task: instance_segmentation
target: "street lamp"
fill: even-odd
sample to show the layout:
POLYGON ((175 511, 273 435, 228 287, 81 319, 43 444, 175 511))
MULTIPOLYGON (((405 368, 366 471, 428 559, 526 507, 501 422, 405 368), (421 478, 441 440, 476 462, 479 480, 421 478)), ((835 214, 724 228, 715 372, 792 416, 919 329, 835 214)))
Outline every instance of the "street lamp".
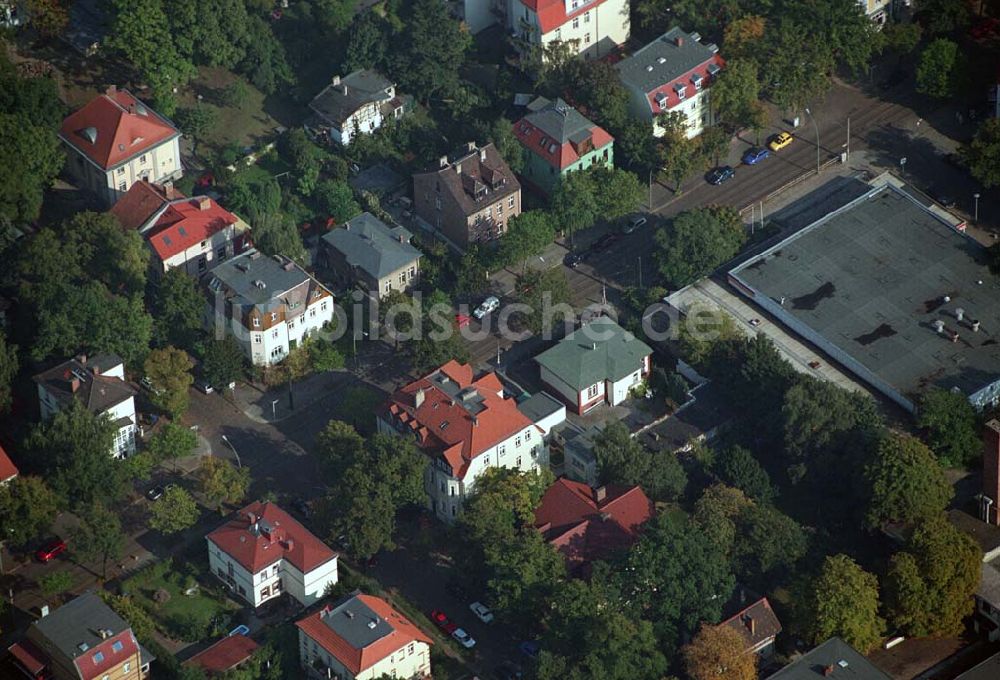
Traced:
POLYGON ((221 434, 221 438, 230 448, 233 452, 236 458, 237 462, 239 468, 242 468, 241 460, 234 446, 225 434, 221 434))
POLYGON ((980 197, 980 193, 976 192, 978 193, 974 193, 974 222, 978 224, 978 204, 980 197))
POLYGON ((276 419, 276 404, 281 400, 277 399, 273 399, 272 402, 272 419, 276 419))
POLYGON ((905 157, 901 157, 899 162, 901 174, 905 174, 905 166, 907 162, 907 158, 905 157))
POLYGON ((816 144, 816 169, 818 175, 820 171, 820 145, 818 129, 815 119, 808 107, 806 107, 805 112, 810 118, 813 124, 814 128, 816 144))

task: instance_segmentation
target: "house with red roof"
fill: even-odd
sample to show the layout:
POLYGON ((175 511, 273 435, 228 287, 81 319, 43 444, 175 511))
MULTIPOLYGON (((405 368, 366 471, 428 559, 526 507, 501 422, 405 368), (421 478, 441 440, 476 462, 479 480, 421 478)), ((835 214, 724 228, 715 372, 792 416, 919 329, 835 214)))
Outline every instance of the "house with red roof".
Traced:
POLYGON ((67 117, 62 124, 59 135, 65 147, 68 159, 66 169, 80 187, 94 193, 106 207, 115 204, 134 183, 144 180, 157 184, 163 184, 180 178, 183 173, 179 147, 180 131, 166 118, 158 114, 127 91, 111 86, 107 91, 67 117))
POLYGON ((628 0, 508 0, 506 19, 508 29, 512 31, 515 44, 523 59, 544 59, 544 50, 556 43, 561 43, 570 47, 571 52, 587 59, 597 59, 607 56, 628 40, 630 32, 630 9, 628 0))
POLYGON ((172 268, 181 268, 189 275, 199 277, 220 262, 242 253, 251 245, 249 227, 245 221, 222 207, 208 195, 188 198, 170 186, 158 186, 145 180, 134 184, 109 212, 115 215, 126 229, 134 229, 144 236, 152 252, 151 267, 155 278, 172 268))
POLYGON ((639 486, 630 487, 610 485, 593 488, 586 484, 561 477, 547 490, 535 512, 535 525, 547 542, 556 548, 565 558, 570 571, 578 575, 586 574, 591 562, 609 558, 619 551, 627 549, 637 540, 641 526, 654 515, 654 505, 639 486))
POLYGON ((219 676, 242 665, 252 658, 253 654, 260 647, 257 643, 245 635, 238 633, 223 638, 184 662, 183 666, 199 669, 209 677, 219 676))
POLYGON ((431 677, 430 647, 432 640, 415 625, 383 599, 355 591, 334 604, 330 604, 298 621, 300 648, 300 662, 308 677, 326 680, 332 677, 344 680, 370 680, 387 677, 415 680, 431 677))
POLYGON ((584 170, 598 164, 611 169, 614 165, 613 147, 615 139, 602 128, 589 120, 561 99, 553 101, 540 96, 528 105, 528 114, 513 125, 514 135, 527 152, 525 165, 520 177, 538 190, 549 196, 559 185, 563 177, 574 171, 584 170))
POLYGON ((488 469, 496 467, 512 468, 528 472, 547 465, 547 449, 543 440, 543 429, 512 398, 505 397, 502 384, 493 372, 475 378, 471 366, 453 360, 428 375, 397 390, 377 411, 378 432, 413 437, 419 447, 431 460, 425 478, 428 506, 442 520, 453 521, 457 516, 476 479, 488 469))
POLYGON ((711 109, 710 87, 725 65, 715 44, 701 42, 700 34, 687 32, 675 27, 637 51, 630 57, 616 64, 620 79, 630 96, 630 111, 641 120, 651 123, 654 136, 664 136, 665 130, 657 120, 662 114, 677 112, 686 118, 688 139, 694 137, 716 122, 711 109))
POLYGON ((206 536, 211 571, 243 599, 256 607, 287 592, 304 606, 310 606, 321 599, 327 586, 338 581, 338 555, 276 504, 268 502, 254 502, 240 510, 223 525, 206 536))
POLYGON ((0 486, 5 485, 18 476, 19 470, 9 457, 1 443, 0 446, 0 486))

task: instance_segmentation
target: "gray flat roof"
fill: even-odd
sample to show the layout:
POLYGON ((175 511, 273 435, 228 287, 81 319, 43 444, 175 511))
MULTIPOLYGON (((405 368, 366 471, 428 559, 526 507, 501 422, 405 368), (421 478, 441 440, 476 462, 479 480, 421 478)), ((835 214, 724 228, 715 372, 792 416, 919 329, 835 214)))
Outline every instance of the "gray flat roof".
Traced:
POLYGON ((957 388, 969 396, 1000 378, 1000 282, 986 268, 986 250, 979 243, 957 231, 907 192, 884 183, 732 270, 730 276, 751 289, 758 302, 794 327, 802 325, 908 399, 930 387, 957 388), (972 330, 972 319, 982 322, 977 333, 972 330), (942 333, 935 329, 936 322, 944 323, 942 333))
POLYGON ((335 633, 348 643, 354 650, 363 649, 393 632, 392 626, 384 619, 379 616, 357 597, 358 592, 356 591, 335 604, 329 614, 321 620, 335 633))
POLYGON ((33 624, 48 640, 68 658, 75 659, 86 651, 100 645, 104 640, 98 632, 103 629, 110 630, 116 635, 129 628, 128 624, 109 607, 95 593, 87 592, 62 606, 33 624))
POLYGON ((555 399, 542 390, 517 405, 518 410, 534 422, 538 422, 554 414, 564 407, 563 403, 555 399))

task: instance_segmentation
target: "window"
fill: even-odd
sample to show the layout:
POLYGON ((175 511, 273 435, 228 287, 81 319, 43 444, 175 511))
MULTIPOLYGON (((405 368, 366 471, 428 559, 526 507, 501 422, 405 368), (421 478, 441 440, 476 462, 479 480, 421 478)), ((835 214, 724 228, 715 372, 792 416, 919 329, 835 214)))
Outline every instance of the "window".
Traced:
POLYGON ((436 197, 435 200, 435 206, 437 210, 441 210, 441 202, 440 197, 436 197))
POLYGON ((126 180, 122 180, 119 184, 119 191, 123 192, 127 191, 127 184, 126 180))
MULTIPOLYGON (((554 40, 559 41, 561 40, 561 29, 557 28, 555 32, 554 40)), ((574 3, 574 10, 576 6, 574 3)))
POLYGON ((93 660, 95 664, 98 664, 104 661, 104 656, 102 652, 98 651, 93 656, 93 660))
POLYGON ((446 486, 444 480, 441 480, 440 483, 440 488, 441 492, 445 492, 446 490, 446 486))
POLYGON ((496 204, 495 209, 496 214, 499 219, 502 216, 503 210, 503 205, 501 201, 500 203, 496 204))
POLYGON ((203 240, 201 243, 201 248, 204 249, 207 247, 208 243, 208 241, 207 240, 203 240))
POLYGON ((123 669, 122 669, 124 673, 128 673, 129 672, 131 667, 129 662, 127 662, 123 665, 123 669))
POLYGON ((201 257, 198 261, 198 269, 199 273, 203 273, 207 268, 207 261, 205 257, 201 257))
POLYGON ((294 321, 290 321, 289 320, 288 325, 289 330, 293 330, 295 328, 295 324, 294 321))
POLYGON ((254 342, 258 344, 262 343, 262 335, 260 334, 255 334, 254 337, 254 342))
POLYGON ((408 275, 411 279, 415 277, 416 270, 415 266, 411 266, 408 271, 408 275))
POLYGON ((407 651, 408 654, 411 655, 415 652, 415 643, 411 642, 408 646, 407 651))
POLYGON ((386 293, 390 292, 391 288, 391 281, 387 279, 384 285, 384 291, 382 292, 386 293))
POLYGON ((226 258, 226 247, 224 246, 218 249, 216 254, 217 258, 221 260, 226 258))
POLYGON ((451 506, 451 514, 453 517, 457 515, 457 506, 453 504, 451 506))
POLYGON ((277 594, 281 592, 283 587, 281 580, 277 580, 272 586, 272 593, 277 594))
POLYGON ((272 337, 273 339, 277 339, 279 335, 278 331, 276 330, 272 332, 272 337))
POLYGON ((124 175, 125 171, 125 167, 123 166, 121 167, 119 167, 117 171, 117 174, 122 175, 124 175))
POLYGON ((309 310, 309 314, 310 318, 314 318, 316 315, 316 310, 317 309, 313 308, 309 310))
POLYGON ((505 445, 502 445, 498 447, 498 452, 501 456, 505 454, 505 445))
POLYGON ((515 439, 515 447, 520 447, 522 443, 522 441, 521 436, 517 436, 515 439))
POLYGON ((522 463, 522 457, 520 456, 519 455, 516 459, 516 465, 519 469, 521 467, 522 463))
POLYGON ((585 44, 590 44, 591 40, 591 35, 589 32, 585 34, 584 43, 585 44))
POLYGON ((323 301, 320 306, 321 311, 326 311, 328 308, 328 303, 327 301, 323 301))
POLYGON ((260 327, 260 318, 255 316, 254 318, 253 316, 253 326, 256 327, 260 327))
POLYGON ((509 209, 513 209, 515 204, 515 196, 511 195, 508 200, 508 207, 509 209))
POLYGON ((530 441, 532 437, 532 433, 530 429, 525 431, 525 439, 526 441, 530 441))
POLYGON ((406 272, 402 272, 399 276, 399 282, 401 286, 405 285, 407 279, 406 272))
POLYGON ((590 18, 591 14, 588 10, 588 12, 584 14, 584 23, 588 23, 590 22, 590 18))
POLYGON ((120 641, 115 641, 112 646, 112 648, 113 652, 117 653, 122 651, 123 649, 123 643, 120 641))
POLYGON ((579 26, 579 17, 574 17, 572 21, 572 27, 576 30, 579 26))
POLYGON ((269 587, 265 587, 261 589, 260 593, 260 597, 263 599, 268 598, 270 595, 270 589, 269 587))
POLYGON ((600 384, 596 383, 588 387, 587 394, 588 399, 591 399, 597 396, 599 392, 599 385, 600 384))
POLYGON ((485 466, 489 466, 490 464, 490 458, 489 454, 488 454, 484 456, 484 464, 485 466))
POLYGON ((270 318, 272 322, 273 322, 277 320, 277 312, 271 312, 270 318))

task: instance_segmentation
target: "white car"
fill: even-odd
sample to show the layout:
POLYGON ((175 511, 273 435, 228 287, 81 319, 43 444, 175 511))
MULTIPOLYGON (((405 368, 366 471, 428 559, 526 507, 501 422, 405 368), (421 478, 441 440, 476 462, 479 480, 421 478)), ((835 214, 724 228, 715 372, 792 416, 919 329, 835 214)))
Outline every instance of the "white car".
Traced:
POLYGON ((473 316, 477 319, 481 319, 488 314, 498 309, 500 305, 500 300, 494 296, 490 296, 483 301, 473 312, 473 316))
POLYGON ((494 615, 490 609, 485 605, 478 601, 470 604, 470 610, 484 623, 491 623, 494 619, 494 615))
POLYGON ((467 649, 470 649, 474 647, 476 643, 475 639, 471 637, 463 628, 457 628, 451 634, 454 639, 467 649))

